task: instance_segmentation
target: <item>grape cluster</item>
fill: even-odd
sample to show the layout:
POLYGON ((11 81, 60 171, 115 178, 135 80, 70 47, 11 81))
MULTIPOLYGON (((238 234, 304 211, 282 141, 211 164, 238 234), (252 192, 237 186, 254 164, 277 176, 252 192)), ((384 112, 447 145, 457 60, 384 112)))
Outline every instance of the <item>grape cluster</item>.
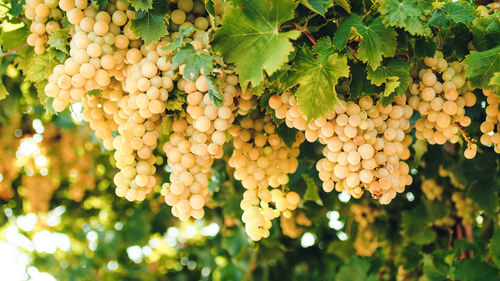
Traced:
POLYGON ((320 143, 325 144, 323 151, 324 158, 318 161, 316 166, 325 192, 330 192, 334 189, 340 192, 346 189, 354 198, 360 198, 365 188, 383 204, 387 204, 399 193, 403 192, 406 186, 411 184, 412 179, 409 173, 409 167, 403 160, 409 159, 410 153, 408 147, 413 139, 406 133, 410 128, 409 119, 414 111, 406 103, 406 97, 396 97, 394 103, 385 107, 380 104, 376 104, 371 97, 365 96, 359 99, 358 103, 348 101, 336 106, 333 112, 324 117, 307 122, 306 118, 301 114, 294 95, 285 92, 282 96, 274 95, 269 100, 270 107, 274 109, 277 118, 285 119, 286 125, 306 132, 305 136, 308 141, 313 142, 319 139, 320 143))
POLYGON ((489 146, 493 145, 494 150, 496 153, 500 153, 500 111, 499 113, 500 105, 500 98, 491 90, 483 90, 483 94, 487 97, 487 106, 485 110, 486 112, 486 120, 481 124, 480 129, 483 134, 480 139, 481 143, 489 146))
POLYGON ((354 204, 349 207, 354 219, 358 224, 358 230, 354 241, 353 246, 357 254, 363 256, 371 256, 375 251, 381 245, 377 238, 377 230, 374 224, 376 217, 380 215, 380 211, 377 209, 367 205, 358 204, 354 204))
POLYGON ((470 125, 471 119, 466 115, 465 107, 472 107, 476 102, 476 98, 472 91, 471 87, 464 76, 464 67, 460 62, 456 61, 449 63, 444 59, 442 52, 436 52, 435 57, 428 57, 424 59, 424 64, 430 68, 423 68, 419 73, 420 82, 414 82, 410 87, 411 96, 408 102, 411 107, 419 112, 421 117, 415 124, 417 139, 425 139, 431 144, 443 144, 447 142, 456 143, 459 139, 459 133, 462 133, 466 139, 468 146, 464 153, 465 157, 469 159, 474 157, 477 150, 477 146, 466 134, 463 128, 470 125))
POLYGON ((28 35, 27 40, 28 45, 33 46, 35 54, 42 54, 45 50, 45 45, 47 42, 53 31, 58 30, 61 28, 59 21, 63 18, 63 11, 69 11, 77 6, 83 10, 87 5, 87 0, 44 0, 46 1, 38 0, 27 0, 26 5, 25 14, 26 18, 32 21, 30 27, 30 35, 28 35))
POLYGON ((455 208, 457 211, 457 216, 461 218, 464 225, 470 225, 474 222, 475 216, 476 207, 473 200, 470 198, 466 197, 464 192, 458 192, 458 191, 453 193, 451 198, 454 204, 455 204, 455 208))
POLYGON ((288 218, 283 215, 280 218, 280 226, 283 234, 293 239, 298 238, 304 232, 305 228, 312 225, 312 221, 308 219, 304 212, 293 212, 292 217, 288 218))
POLYGON ((9 121, 0 123, 0 155, 3 155, 0 159, 0 198, 6 201, 10 199, 14 194, 12 187, 12 183, 18 175, 20 169, 18 165, 16 165, 16 156, 15 151, 19 144, 20 138, 15 134, 16 129, 20 127, 21 121, 21 115, 11 115, 9 121))
POLYGON ((444 190, 442 186, 436 183, 437 182, 433 179, 425 179, 422 183, 421 185, 422 191, 426 196, 428 199, 433 200, 437 199, 441 201, 444 190))
POLYGON ((235 179, 240 180, 245 190, 240 206, 244 211, 242 219, 246 226, 246 230, 250 237, 256 241, 268 237, 272 219, 277 218, 281 213, 289 218, 292 210, 296 208, 300 200, 299 195, 293 191, 285 192, 283 187, 289 182, 288 174, 294 173, 298 166, 299 145, 304 141, 304 136, 299 134, 295 143, 289 149, 276 132, 276 128, 272 122, 271 116, 267 115, 263 118, 259 118, 258 112, 254 111, 249 116, 242 118, 239 125, 233 125, 228 132, 234 137, 233 142, 234 149, 228 163, 231 167, 235 168, 234 175, 235 179))
POLYGON ((186 220, 191 216, 198 219, 204 216, 203 208, 208 199, 208 183, 211 176, 210 168, 214 160, 222 158, 224 152, 222 146, 226 141, 226 131, 235 119, 236 106, 234 102, 242 93, 238 85, 238 79, 236 75, 230 75, 226 78, 222 91, 223 103, 219 108, 213 103, 208 92, 208 78, 202 75, 193 82, 180 79, 176 86, 188 93, 187 100, 186 117, 173 122, 172 129, 174 133, 170 136, 170 140, 162 146, 167 156, 167 162, 172 171, 170 175, 170 183, 163 184, 162 192, 168 205, 172 206, 172 213, 182 220, 186 220))

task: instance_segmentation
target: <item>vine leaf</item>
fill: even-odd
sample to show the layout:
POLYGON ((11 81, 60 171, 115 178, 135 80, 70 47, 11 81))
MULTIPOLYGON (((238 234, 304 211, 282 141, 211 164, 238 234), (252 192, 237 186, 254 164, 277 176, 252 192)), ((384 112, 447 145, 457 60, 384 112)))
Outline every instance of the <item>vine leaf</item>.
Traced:
POLYGON ((390 62, 377 68, 378 69, 372 70, 368 69, 367 77, 374 85, 378 86, 385 85, 384 93, 384 97, 387 97, 394 93, 399 96, 403 96, 405 93, 411 81, 411 77, 409 73, 410 65, 405 61, 401 59, 397 58, 390 61, 390 62))
POLYGON ((288 148, 291 148, 292 146, 296 141, 298 131, 296 129, 290 128, 284 124, 283 123, 278 126, 276 131, 278 135, 283 141, 288 148))
POLYGON ((496 281, 500 280, 498 271, 487 264, 483 262, 476 258, 470 259, 464 259, 457 263, 454 276, 456 280, 467 281, 496 281))
POLYGON ((292 86, 300 84, 295 94, 300 111, 309 119, 313 119, 327 114, 333 110, 335 105, 339 103, 335 87, 340 77, 347 77, 349 74, 349 67, 347 64, 347 58, 336 53, 326 56, 318 53, 316 58, 309 48, 305 46, 299 50, 292 68, 291 73, 289 78, 292 86))
POLYGON ((32 54, 29 58, 25 58, 21 60, 17 60, 19 66, 22 70, 25 76, 26 80, 33 82, 39 82, 45 80, 49 77, 52 72, 53 68, 58 64, 57 60, 48 52, 46 52, 40 55, 36 54, 32 54))
POLYGON ((353 64, 350 68, 351 72, 350 73, 351 76, 349 88, 349 93, 350 97, 354 99, 362 96, 363 95, 373 95, 377 94, 382 91, 382 87, 378 87, 372 84, 367 78, 367 72, 366 67, 363 63, 353 64))
POLYGON ((181 92, 178 90, 174 90, 173 92, 169 93, 169 98, 166 102, 165 106, 166 110, 171 111, 181 111, 183 108, 183 106, 186 102, 186 95, 181 92))
POLYGON ((475 48, 480 51, 484 51, 493 47, 500 45, 500 12, 499 12, 488 15, 487 17, 480 17, 476 18, 473 22, 472 29, 472 34, 473 38, 472 41, 475 48))
POLYGON ((67 41, 69 37, 69 29, 59 29, 52 31, 52 36, 49 36, 48 44, 53 48, 66 54, 67 55, 69 55, 69 51, 67 49, 67 41))
POLYGON ((341 7, 347 11, 349 13, 351 13, 351 7, 348 0, 333 0, 334 4, 335 4, 341 7))
POLYGON ((302 174, 302 179, 305 181, 307 188, 303 198, 304 202, 308 201, 312 201, 321 206, 323 206, 323 203, 319 195, 318 188, 313 178, 307 174, 302 174))
POLYGON ((97 0, 97 2, 99 10, 101 10, 101 11, 105 9, 108 4, 108 0, 97 0))
POLYGON ((223 106, 224 102, 224 98, 218 88, 214 77, 210 76, 211 77, 207 77, 208 88, 207 92, 211 101, 216 107, 220 107, 223 106))
POLYGON ((500 267, 500 230, 497 230, 493 236, 490 241, 489 248, 491 250, 489 250, 495 264, 500 267))
POLYGON ((397 34, 393 28, 386 27, 382 22, 382 18, 377 18, 368 26, 366 26, 358 15, 352 15, 341 23, 333 38, 333 43, 337 49, 344 49, 351 34, 355 32, 361 37, 361 41, 359 45, 359 58, 364 62, 368 64, 372 69, 376 69, 381 63, 383 57, 390 57, 394 56, 396 50, 397 44, 396 38, 397 34))
POLYGON ((0 101, 6 98, 9 94, 9 93, 6 88, 3 84, 4 83, 0 83, 0 101))
POLYGON ((221 53, 227 62, 236 64, 236 71, 243 89, 247 88, 250 82, 253 86, 259 85, 264 79, 263 70, 270 76, 287 62, 289 54, 295 50, 290 40, 300 37, 300 32, 296 30, 285 32, 279 32, 281 24, 293 18, 293 12, 298 4, 291 0, 240 0, 239 4, 226 9, 221 28, 215 33, 213 40, 213 48, 221 53))
POLYGON ((431 29, 425 22, 426 17, 431 13, 432 1, 406 0, 383 0, 379 9, 384 23, 388 25, 404 29, 413 35, 422 35, 431 36, 431 29), (418 2, 424 2, 429 5, 423 5, 418 2))
POLYGON ((172 59, 172 69, 176 69, 178 66, 185 65, 183 72, 183 78, 192 81, 198 77, 201 73, 207 75, 212 71, 213 67, 213 63, 217 58, 217 57, 203 53, 197 50, 190 44, 186 44, 184 47, 180 48, 178 52, 176 52, 172 59))
MULTIPOLYGON (((26 25, 21 27, 13 30, 5 31, 5 26, 2 31, 0 28, 1 35, 0 38, 0 43, 2 46, 3 51, 6 51, 14 49, 26 43, 27 36, 31 33, 26 25)), ((29 52, 29 48, 22 48, 18 50, 17 49, 16 54, 23 55, 29 52)))
POLYGON ((490 86, 492 86, 496 93, 500 94, 500 72, 495 72, 497 73, 494 73, 489 83, 490 86))
POLYGON ((131 25, 131 29, 134 34, 135 35, 143 39, 145 44, 148 45, 152 43, 160 40, 160 38, 168 33, 167 27, 163 19, 166 15, 166 12, 161 11, 158 9, 154 9, 152 10, 146 11, 144 17, 140 18, 141 19, 132 20, 131 25))
POLYGON ((349 259, 345 264, 341 266, 337 275, 336 276, 336 280, 364 281, 377 281, 376 273, 369 274, 370 263, 367 259, 359 257, 354 256, 349 259))
POLYGON ((462 23, 468 26, 472 24, 472 22, 475 18, 474 14, 475 10, 471 5, 465 3, 457 2, 448 2, 442 6, 444 7, 434 11, 432 17, 430 18, 428 23, 433 26, 440 27, 448 27, 452 22, 457 23, 462 23))
POLYGON ((135 9, 140 10, 147 10, 152 9, 153 5, 153 1, 151 0, 129 0, 130 3, 135 9))
POLYGON ((487 89, 492 87, 489 84, 490 80, 493 76, 495 72, 500 72, 500 46, 496 47, 486 51, 481 52, 473 51, 467 56, 463 62, 467 67, 466 68, 465 75, 468 77, 472 87, 478 88, 482 88, 487 89))
POLYGON ((301 4, 302 4, 311 10, 321 15, 322 16, 324 16, 326 12, 329 8, 333 6, 333 1, 331 0, 301 0, 301 4))

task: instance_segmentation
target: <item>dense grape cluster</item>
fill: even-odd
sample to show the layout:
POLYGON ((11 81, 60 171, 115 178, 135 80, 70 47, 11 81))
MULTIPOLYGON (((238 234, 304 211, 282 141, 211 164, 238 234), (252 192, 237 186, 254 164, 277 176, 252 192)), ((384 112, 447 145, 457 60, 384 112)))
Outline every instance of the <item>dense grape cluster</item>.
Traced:
POLYGON ((460 62, 456 61, 449 63, 444 59, 442 52, 436 52, 436 56, 424 58, 424 62, 429 68, 422 69, 419 73, 420 82, 414 82, 410 87, 411 96, 408 102, 411 107, 419 112, 421 117, 415 124, 417 139, 425 139, 431 144, 443 144, 449 141, 452 143, 458 142, 460 133, 466 138, 468 146, 464 153, 465 157, 470 159, 475 156, 477 149, 477 145, 470 140, 462 128, 469 126, 471 122, 471 118, 465 115, 465 107, 472 107, 476 102, 476 98, 469 83, 464 76, 464 67, 460 62))
POLYGON ((304 212, 293 212, 291 217, 288 218, 282 215, 280 218, 280 226, 283 234, 293 239, 298 238, 304 232, 306 227, 310 227, 312 225, 312 221, 308 218, 304 212))
POLYGON ((238 77, 230 74, 226 79, 222 90, 223 104, 219 107, 215 106, 211 100, 208 90, 207 77, 201 75, 193 82, 189 82, 182 79, 177 83, 178 87, 188 93, 187 100, 188 105, 186 110, 187 114, 185 118, 174 121, 172 125, 173 134, 170 136, 170 140, 162 146, 167 156, 168 165, 172 170, 170 178, 171 183, 163 184, 162 192, 168 205, 172 206, 172 213, 183 221, 190 217, 201 218, 204 213, 203 208, 208 199, 208 184, 211 176, 210 168, 214 160, 222 158, 224 152, 222 146, 226 141, 226 131, 235 119, 234 113, 236 109, 234 102, 242 94, 238 86, 238 77))
POLYGON ((244 211, 242 218, 246 225, 246 231, 253 240, 257 240, 268 237, 272 219, 276 218, 283 212, 284 216, 291 217, 291 211, 296 208, 300 200, 299 194, 292 192, 284 192, 283 188, 289 181, 288 175, 295 172, 298 166, 299 145, 303 142, 304 136, 299 134, 295 143, 289 149, 276 132, 276 128, 272 122, 271 116, 267 115, 263 118, 259 118, 258 112, 254 111, 249 116, 242 118, 239 125, 235 125, 228 130, 234 138, 233 143, 234 149, 228 164, 235 169, 234 174, 235 179, 240 180, 245 190, 240 206, 244 211))
POLYGON ((464 225, 470 225, 474 222, 475 216, 476 207, 472 199, 468 197, 466 197, 464 192, 459 192, 457 191, 452 194, 451 198, 455 206, 455 208, 457 212, 457 216, 461 218, 464 225))
POLYGON ((443 192, 444 192, 444 188, 440 185, 436 183, 437 182, 433 179, 425 179, 422 183, 421 185, 422 191, 426 196, 428 199, 433 200, 437 199, 437 200, 441 201, 443 192))
POLYGON ((480 139, 481 143, 488 146, 493 146, 495 152, 500 154, 500 98, 495 95, 494 91, 490 90, 483 90, 484 95, 487 97, 487 106, 485 110, 486 112, 486 120, 481 124, 480 129, 483 134, 480 139))
POLYGON ((25 15, 27 19, 31 20, 30 30, 31 34, 27 38, 27 44, 34 47, 34 52, 41 55, 45 50, 45 46, 52 32, 61 28, 60 21, 63 16, 63 10, 68 12, 78 6, 81 10, 87 6, 87 0, 44 0, 46 1, 38 0, 28 0, 26 3, 25 15))
POLYGON ((406 103, 406 97, 397 97, 394 103, 385 107, 380 104, 376 104, 372 98, 367 96, 360 98, 358 103, 348 101, 336 106, 334 111, 324 117, 307 122, 306 118, 300 113, 295 97, 288 93, 278 96, 272 96, 269 101, 270 107, 274 109, 277 118, 285 119, 286 125, 306 132, 305 136, 308 141, 313 142, 319 139, 320 143, 325 144, 323 151, 324 158, 318 161, 316 167, 323 182, 323 188, 327 193, 334 189, 340 192, 346 190, 356 198, 360 198, 365 188, 383 204, 387 204, 395 197, 396 193, 401 193, 412 181, 409 171, 409 167, 403 160, 409 159, 410 153, 408 147, 411 143, 411 137, 405 133, 410 127, 409 119, 414 111, 406 103))

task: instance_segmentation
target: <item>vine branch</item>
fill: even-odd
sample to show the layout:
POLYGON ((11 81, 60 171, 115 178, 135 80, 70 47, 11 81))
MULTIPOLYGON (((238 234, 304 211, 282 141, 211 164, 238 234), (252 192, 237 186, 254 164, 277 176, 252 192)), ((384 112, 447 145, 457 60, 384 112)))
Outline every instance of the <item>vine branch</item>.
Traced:
POLYGON ((18 50, 19 50, 29 45, 27 44, 29 43, 25 43, 25 44, 19 46, 13 49, 1 54, 0 57, 6 56, 15 52, 18 50))
POLYGON ((313 45, 316 45, 317 43, 317 41, 307 29, 307 24, 306 22, 306 26, 301 26, 295 23, 292 23, 296 29, 300 31, 305 34, 308 39, 310 40, 313 45))

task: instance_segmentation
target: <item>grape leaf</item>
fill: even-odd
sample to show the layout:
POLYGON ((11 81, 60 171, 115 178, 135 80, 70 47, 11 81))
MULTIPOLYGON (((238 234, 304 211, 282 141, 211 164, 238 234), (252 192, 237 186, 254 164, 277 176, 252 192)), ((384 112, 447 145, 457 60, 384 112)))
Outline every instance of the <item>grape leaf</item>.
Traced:
POLYGON ((475 182, 470 185, 467 196, 473 199, 476 204, 484 211, 489 214, 494 214, 499 205, 499 199, 497 195, 499 191, 494 181, 490 179, 485 178, 475 182))
POLYGON ((349 259, 346 263, 341 266, 335 280, 363 281, 377 281, 376 274, 369 274, 370 263, 367 259, 359 257, 354 256, 349 259))
POLYGON ((3 84, 4 83, 0 83, 0 101, 6 98, 9 94, 9 93, 6 88, 3 84))
POLYGON ((318 189, 319 189, 315 182, 314 178, 313 178, 307 174, 303 173, 305 174, 302 174, 302 178, 306 184, 307 188, 303 198, 304 202, 308 201, 312 201, 321 206, 323 206, 323 203, 319 195, 318 189))
MULTIPOLYGON (((3 30, 1 33, 0 40, 3 50, 8 51, 23 45, 26 44, 26 39, 30 32, 27 26, 23 25, 22 27, 12 30, 7 31, 3 30)), ((20 49, 16 51, 17 54, 22 55, 26 54, 30 49, 26 47, 20 49)))
POLYGON ((500 72, 500 45, 490 50, 481 52, 473 51, 468 55, 466 57, 463 63, 467 66, 465 72, 466 77, 468 77, 472 87, 478 88, 482 88, 487 89, 492 87, 489 84, 490 79, 492 78, 495 72, 500 72))
POLYGON ((153 5, 153 1, 151 0, 129 0, 129 3, 137 10, 147 10, 152 9, 153 5))
POLYGON ((318 61, 323 61, 321 62, 327 61, 328 57, 332 54, 333 54, 333 46, 330 37, 323 37, 318 40, 317 39, 317 44, 313 46, 313 51, 318 57, 318 61))
POLYGON ((276 131, 287 147, 291 148, 294 143, 295 143, 298 131, 296 129, 290 128, 285 124, 281 123, 278 127, 276 131))
POLYGON ((374 84, 378 86, 385 84, 384 95, 386 97, 393 93, 399 96, 403 96, 405 93, 411 81, 411 77, 409 73, 410 65, 405 61, 398 58, 394 58, 388 63, 379 67, 374 70, 368 69, 367 78, 374 84))
POLYGON ((208 86, 208 90, 207 92, 212 103, 217 107, 221 107, 224 103, 224 99, 216 84, 214 80, 215 80, 214 77, 210 76, 207 80, 208 86))
POLYGON ((448 279, 446 279, 447 273, 448 270, 449 272, 449 266, 437 256, 435 257, 434 257, 430 255, 425 255, 423 259, 423 272, 425 277, 430 281, 444 281, 448 279))
POLYGON ((495 91, 495 92, 500 94, 500 72, 495 72, 490 80, 490 81, 489 85, 492 86, 495 91))
POLYGON ((331 0, 301 0, 301 4, 302 4, 311 10, 323 16, 324 16, 326 12, 329 8, 333 6, 333 1, 331 0))
POLYGON ((497 230, 491 239, 489 245, 489 251, 494 263, 499 267, 500 267, 500 230, 497 230))
POLYGON ((457 263, 454 274, 456 279, 463 281, 496 281, 500 280, 500 276, 497 270, 493 268, 489 265, 483 262, 476 258, 470 259, 463 259, 457 263))
POLYGON ((56 113, 52 105, 53 98, 49 97, 46 95, 44 90, 47 83, 47 81, 46 80, 42 80, 35 83, 34 84, 35 88, 37 91, 37 95, 39 99, 41 104, 47 113, 56 113))
POLYGON ((346 10, 349 13, 351 13, 351 7, 348 0, 333 0, 334 4, 339 6, 346 10))
POLYGON ((172 59, 172 70, 173 70, 182 65, 185 65, 183 72, 183 78, 189 81, 192 81, 198 77, 201 73, 207 75, 209 75, 213 68, 213 63, 217 58, 217 57, 203 53, 197 50, 190 44, 186 44, 184 47, 180 48, 178 52, 176 52, 172 59))
POLYGON ((456 1, 458 2, 448 2, 439 9, 434 11, 432 16, 429 20, 428 23, 433 26, 440 27, 448 27, 452 22, 457 23, 462 23, 468 26, 471 25, 475 17, 474 16, 475 9, 471 5, 456 1))
POLYGON ((69 37, 69 29, 60 29, 52 31, 51 36, 49 36, 48 44, 53 48, 66 54, 69 55, 69 51, 67 49, 67 41, 69 37))
POLYGON ((9 13, 14 16, 19 16, 23 11, 23 4, 26 2, 22 0, 10 0, 11 6, 9 10, 9 13))
POLYGON ((415 39, 414 52, 415 56, 419 58, 429 57, 433 57, 437 48, 437 44, 433 42, 433 40, 429 38, 421 37, 416 37, 415 39))
POLYGON ((357 98, 363 95, 372 95, 377 94, 382 91, 382 87, 377 87, 370 82, 367 78, 367 72, 366 67, 363 63, 354 64, 350 67, 351 73, 350 71, 351 79, 349 89, 349 94, 351 98, 357 98))
POLYGON ((333 41, 334 44, 337 49, 344 49, 351 34, 354 30, 361 37, 361 41, 359 45, 359 57, 362 61, 367 63, 372 69, 376 69, 380 64, 384 56, 386 57, 390 57, 394 55, 396 50, 397 44, 396 38, 397 34, 394 29, 386 27, 382 22, 382 18, 377 18, 368 26, 366 26, 358 15, 352 15, 341 23, 334 36, 333 41))
POLYGON ((213 40, 213 48, 221 53, 227 62, 236 64, 236 72, 239 76, 240 83, 243 89, 247 88, 250 82, 253 86, 259 85, 264 80, 263 69, 269 76, 279 69, 282 65, 288 61, 288 55, 295 50, 289 40, 299 38, 300 32, 296 30, 285 32, 279 32, 281 24, 293 18, 295 9, 297 5, 293 0, 241 0, 239 4, 226 9, 224 17, 221 22, 222 26, 215 34, 213 40))
POLYGON ((309 119, 313 119, 327 114, 333 111, 335 105, 339 103, 335 87, 340 77, 347 77, 349 74, 349 67, 345 56, 340 56, 336 53, 330 55, 321 60, 317 59, 323 56, 314 57, 310 49, 304 46, 299 51, 292 67, 291 73, 289 78, 292 85, 300 84, 295 94, 300 111, 309 119))
POLYGON ((472 29, 473 41, 472 39, 473 44, 477 50, 482 51, 489 49, 498 45, 500 45, 500 12, 496 12, 485 17, 480 17, 476 18, 473 22, 472 29))
MULTIPOLYGON (((108 4, 108 0, 97 0, 97 2, 99 10, 101 10, 101 11, 105 9, 108 4)), ((130 0, 129 2, 131 2, 130 0)))
POLYGON ((174 92, 169 93, 169 98, 166 102, 165 106, 166 110, 171 111, 181 111, 183 108, 183 106, 186 102, 186 95, 181 92, 177 90, 172 91, 174 92))
POLYGON ((88 91, 84 94, 91 96, 98 96, 98 97, 102 96, 101 90, 99 89, 93 89, 88 91))
POLYGON ((430 14, 432 5, 429 1, 411 0, 383 0, 379 10, 383 19, 383 22, 388 25, 404 29, 413 35, 422 35, 431 36, 431 29, 425 22, 426 17, 430 14), (423 2, 427 2, 428 5, 419 5, 418 1, 423 2))
POLYGON ((34 53, 28 58, 20 60, 17 60, 19 66, 22 70, 25 76, 26 80, 33 82, 37 82, 45 80, 50 76, 55 65, 57 65, 57 61, 48 51, 40 55, 34 53))
POLYGON ((154 9, 145 12, 147 13, 141 19, 132 20, 131 25, 131 29, 134 34, 135 35, 143 39, 145 44, 148 45, 154 42, 157 42, 160 38, 168 33, 167 27, 165 22, 163 18, 166 16, 166 12, 161 11, 158 9, 154 9))

